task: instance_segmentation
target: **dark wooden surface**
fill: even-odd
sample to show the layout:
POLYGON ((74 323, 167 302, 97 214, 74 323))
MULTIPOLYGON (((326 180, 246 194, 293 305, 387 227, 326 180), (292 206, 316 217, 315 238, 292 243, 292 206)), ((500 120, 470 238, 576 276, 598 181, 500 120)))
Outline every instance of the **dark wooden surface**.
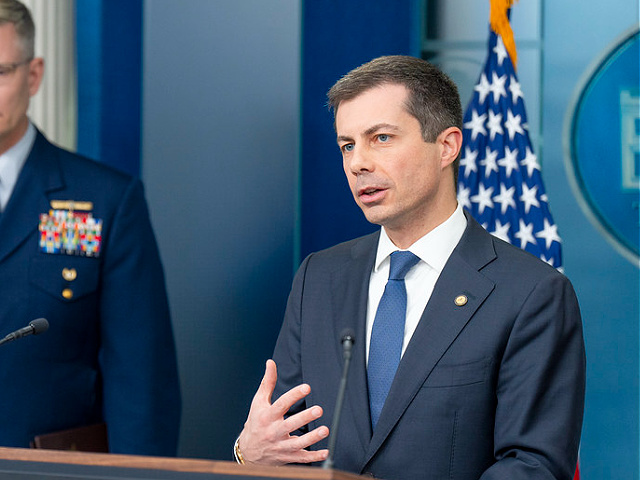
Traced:
POLYGON ((96 453, 30 449, 0 447, 0 475, 3 471, 3 464, 9 465, 14 469, 22 463, 32 466, 37 463, 75 466, 106 467, 114 467, 124 469, 137 469, 160 472, 180 472, 198 474, 205 474, 201 478, 262 478, 285 479, 318 480, 357 480, 363 477, 353 474, 344 472, 313 467, 289 466, 275 467, 240 465, 233 462, 198 459, 176 458, 96 453))

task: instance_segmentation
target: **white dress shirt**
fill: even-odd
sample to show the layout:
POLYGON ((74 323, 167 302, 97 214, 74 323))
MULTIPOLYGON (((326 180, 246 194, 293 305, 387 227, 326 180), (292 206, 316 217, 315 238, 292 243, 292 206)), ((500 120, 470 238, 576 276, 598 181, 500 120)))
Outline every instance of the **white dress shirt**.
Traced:
MULTIPOLYGON (((467 224, 462 208, 460 204, 448 219, 412 245, 407 249, 421 259, 409 272, 404 279, 407 292, 407 310, 402 353, 403 354, 419 322, 441 272, 454 249, 462 236, 467 224)), ((393 244, 383 226, 380 236, 375 264, 370 277, 366 325, 366 357, 368 361, 371 333, 377 309, 388 279, 390 264, 390 254, 400 249, 393 244)))
POLYGON ((16 182, 30 152, 36 137, 36 130, 33 124, 29 123, 28 129, 23 137, 12 147, 0 156, 0 211, 4 211, 15 186, 16 182))

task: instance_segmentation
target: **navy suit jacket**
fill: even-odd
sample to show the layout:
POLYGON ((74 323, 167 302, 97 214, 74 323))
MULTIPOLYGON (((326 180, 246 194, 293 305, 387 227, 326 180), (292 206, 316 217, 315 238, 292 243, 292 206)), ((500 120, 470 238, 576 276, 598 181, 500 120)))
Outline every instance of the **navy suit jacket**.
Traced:
POLYGON ((139 454, 175 455, 179 428, 180 402, 175 351, 162 267, 140 181, 117 171, 54 146, 39 132, 0 221, 0 328, 4 335, 24 326, 37 317, 47 318, 51 326, 46 333, 17 340, 0 347, 0 445, 24 447, 37 435, 106 421, 111 452, 139 454), (50 211, 52 199, 93 203, 92 216, 103 221, 100 257, 45 253, 40 250, 39 215, 50 211), (75 279, 62 273, 75 269, 75 279))
MULTIPOLYGON (((402 359, 375 431, 371 427, 368 400, 365 355, 365 325, 369 279, 375 259, 379 233, 347 242, 307 257, 296 274, 274 356, 278 369, 278 381, 274 398, 303 381, 311 386, 311 393, 303 404, 294 406, 293 412, 312 405, 323 406, 325 414, 309 428, 331 424, 343 362, 339 334, 348 326, 356 332, 354 351, 335 452, 335 468, 392 480, 408 479, 493 480, 571 479, 576 464, 583 413, 585 381, 585 361, 581 319, 575 294, 567 278, 539 259, 488 234, 467 214, 469 226, 447 262, 402 359), (469 301, 459 307, 453 300, 463 294, 469 301)), ((327 448, 326 440, 311 448, 327 448)))

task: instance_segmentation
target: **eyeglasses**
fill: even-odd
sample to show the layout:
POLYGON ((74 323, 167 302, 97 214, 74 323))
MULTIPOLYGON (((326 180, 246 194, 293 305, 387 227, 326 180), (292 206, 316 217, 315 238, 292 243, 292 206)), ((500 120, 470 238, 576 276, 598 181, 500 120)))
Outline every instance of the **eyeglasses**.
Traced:
POLYGON ((20 62, 10 63, 3 63, 5 64, 0 63, 0 83, 5 82, 10 79, 12 75, 20 66, 25 65, 31 62, 34 58, 29 58, 20 62))

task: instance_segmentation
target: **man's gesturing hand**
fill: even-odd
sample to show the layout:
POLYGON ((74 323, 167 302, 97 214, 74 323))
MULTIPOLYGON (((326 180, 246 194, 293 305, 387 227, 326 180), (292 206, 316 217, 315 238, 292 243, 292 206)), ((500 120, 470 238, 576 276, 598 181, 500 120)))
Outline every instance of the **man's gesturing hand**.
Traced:
POLYGON ((239 438, 239 447, 245 462, 266 465, 281 465, 289 463, 310 463, 326 459, 329 450, 309 451, 304 449, 328 436, 330 430, 325 426, 321 426, 301 436, 289 435, 294 431, 321 417, 323 413, 322 407, 313 406, 285 419, 285 415, 292 406, 310 393, 310 386, 305 384, 300 385, 288 391, 272 404, 271 399, 277 380, 276 363, 272 360, 267 360, 265 374, 252 402, 247 420, 239 438))

